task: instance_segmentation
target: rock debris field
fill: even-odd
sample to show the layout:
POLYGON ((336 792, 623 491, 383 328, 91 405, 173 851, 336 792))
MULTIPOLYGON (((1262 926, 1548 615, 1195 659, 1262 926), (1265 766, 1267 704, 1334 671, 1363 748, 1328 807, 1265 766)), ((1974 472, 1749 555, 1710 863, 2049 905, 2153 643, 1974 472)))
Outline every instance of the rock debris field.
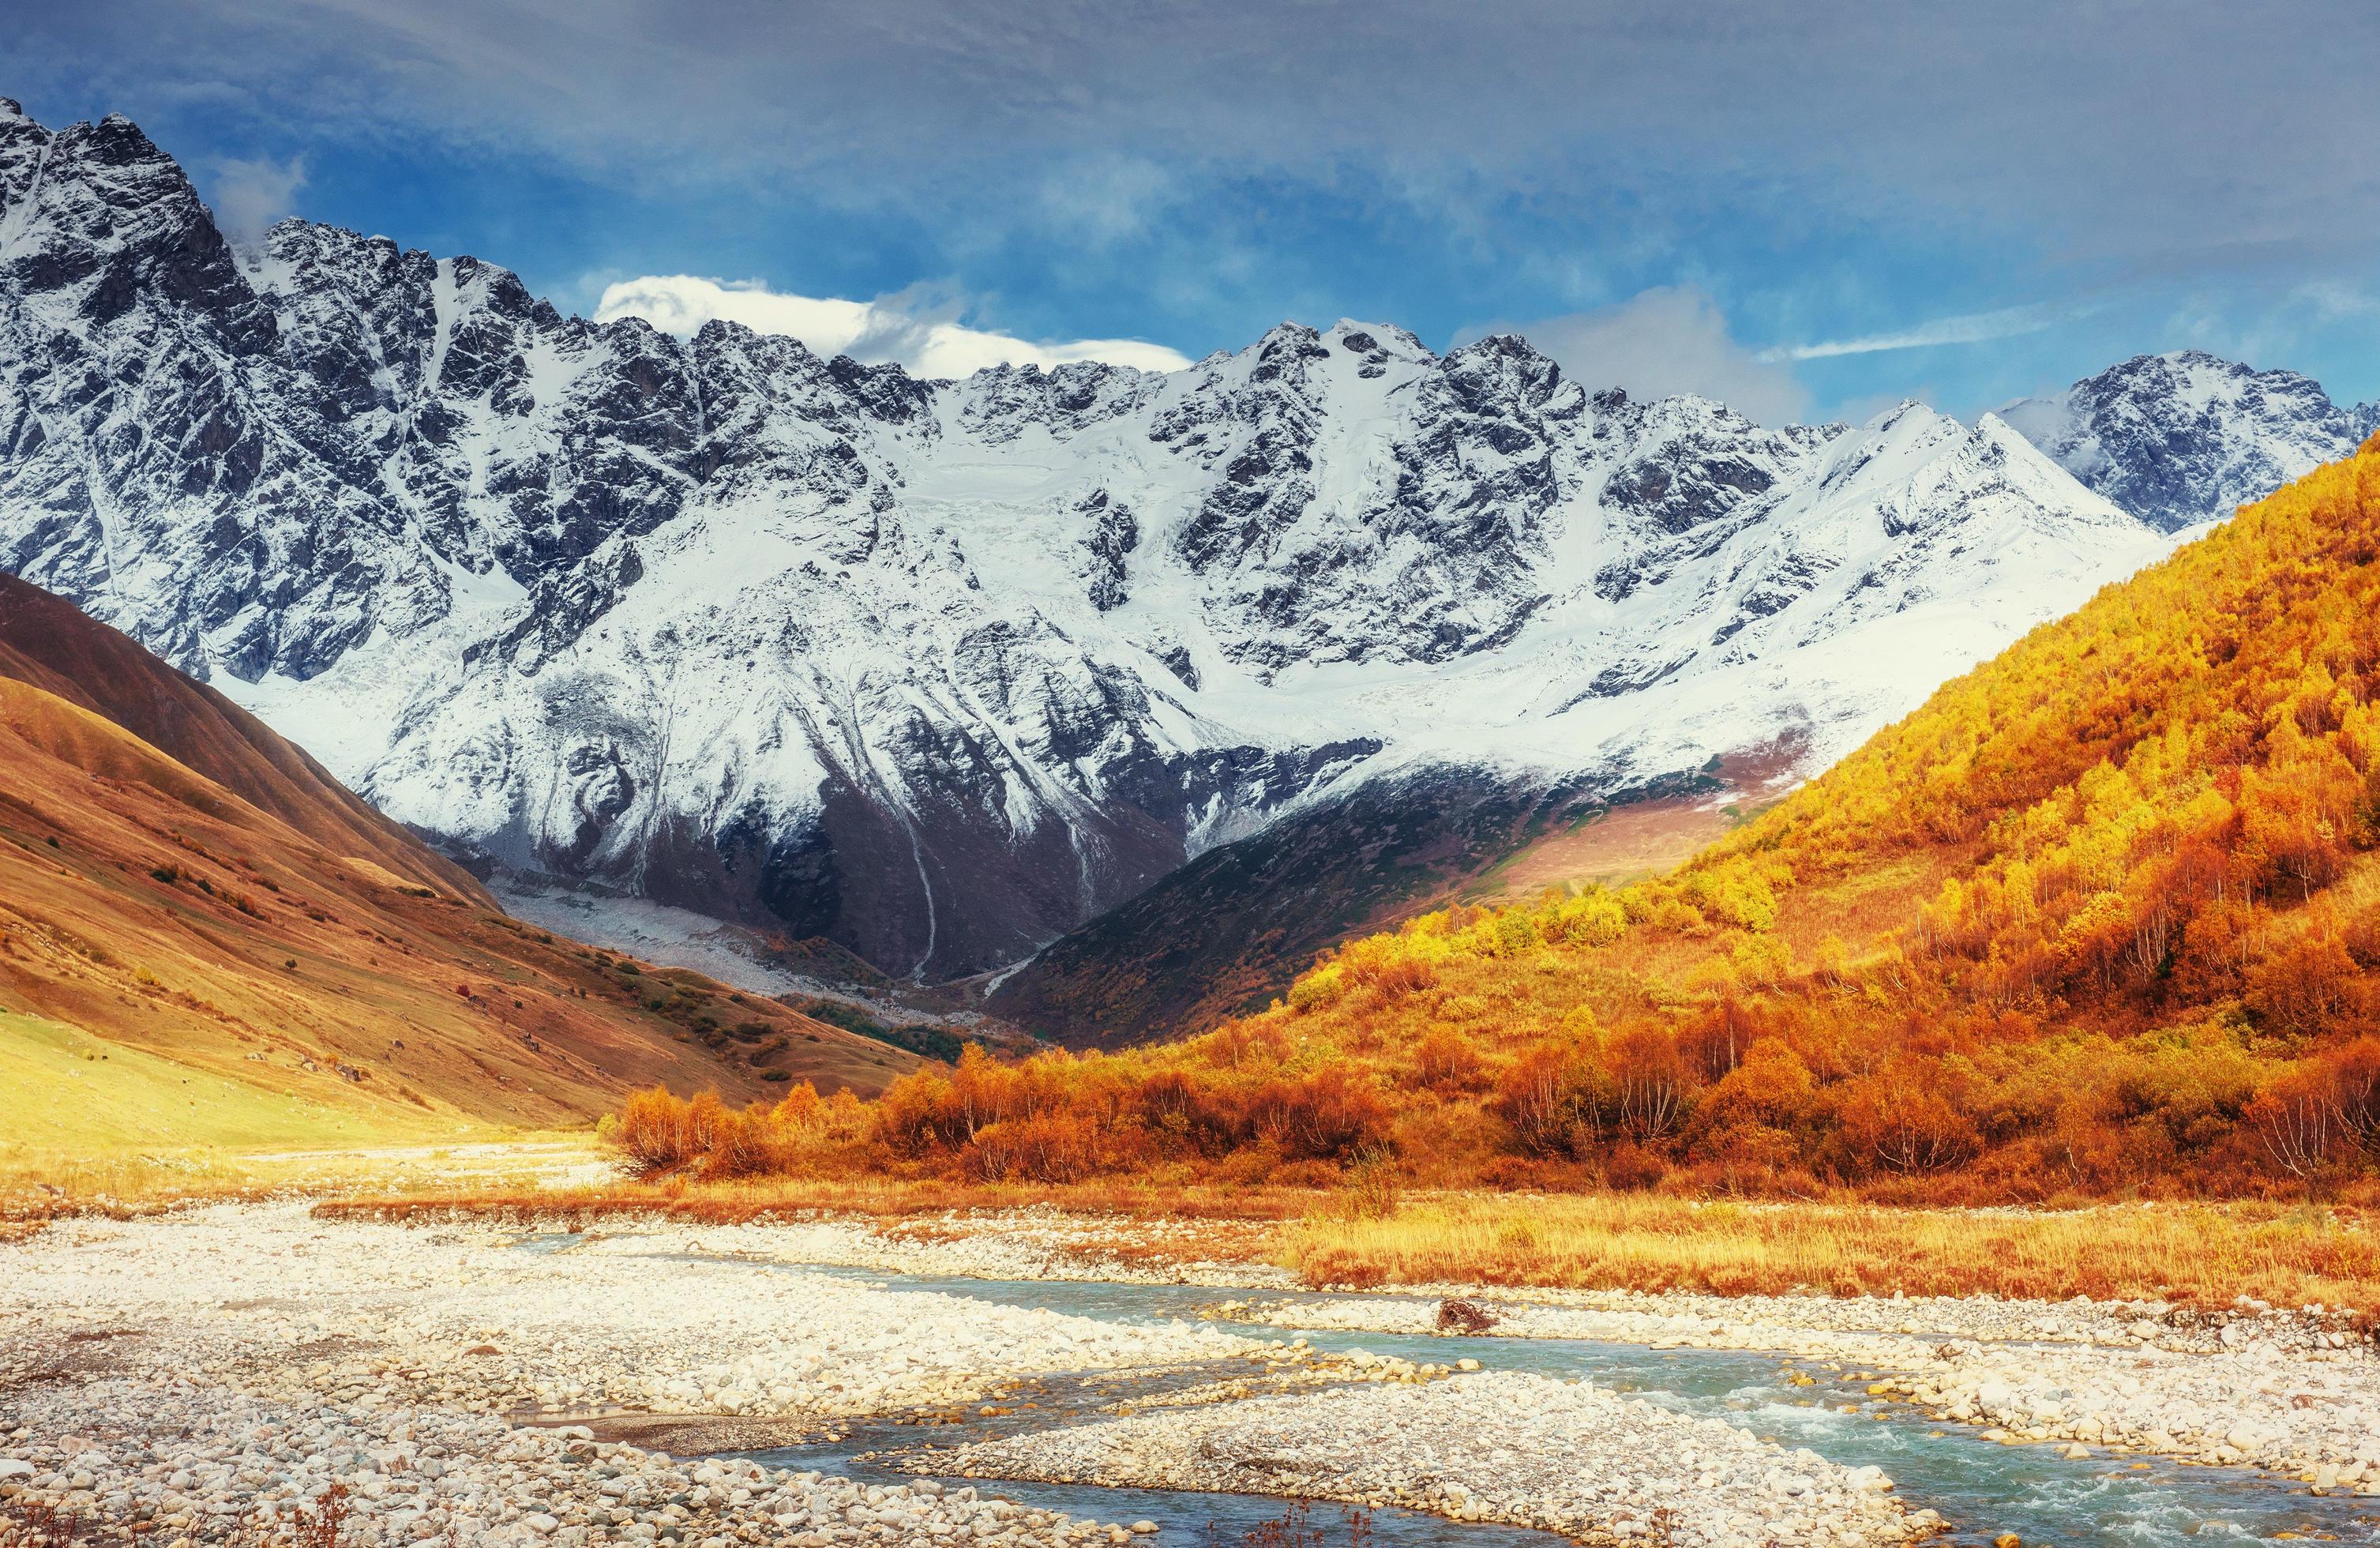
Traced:
MULTIPOLYGON (((862 1279, 857 1273, 1026 1270, 1053 1244, 1027 1235, 1011 1250, 883 1238, 862 1225, 701 1227, 611 1222, 558 1248, 490 1224, 390 1225, 316 1218, 301 1204, 223 1206, 132 1222, 70 1220, 0 1250, 0 1516, 36 1521, 52 1509, 156 1547, 296 1541, 334 1511, 351 1548, 600 1544, 1083 1543, 1149 1541, 1149 1522, 1088 1520, 999 1498, 1000 1480, 1215 1491, 1408 1507, 1458 1520, 1536 1527, 1585 1542, 1869 1544, 1923 1540, 1939 1521, 1884 1476, 1590 1383, 1312 1348, 1263 1323, 1424 1332, 1435 1303, 1378 1297, 1219 1304, 1209 1318, 1127 1323, 862 1279), (1164 1383, 1165 1394, 906 1456, 941 1478, 897 1483, 769 1468, 737 1457, 679 1458, 613 1440, 650 1416, 735 1417, 782 1443, 907 1416, 1015 1413, 1003 1394, 1070 1374, 1164 1383)), ((1872 1394, 2001 1439, 2267 1466, 2331 1492, 2380 1493, 2380 1383, 2370 1350, 2296 1314, 2190 1322, 2155 1308, 1553 1295, 1483 1303, 1501 1335, 1765 1350, 1872 1367, 1872 1394)))

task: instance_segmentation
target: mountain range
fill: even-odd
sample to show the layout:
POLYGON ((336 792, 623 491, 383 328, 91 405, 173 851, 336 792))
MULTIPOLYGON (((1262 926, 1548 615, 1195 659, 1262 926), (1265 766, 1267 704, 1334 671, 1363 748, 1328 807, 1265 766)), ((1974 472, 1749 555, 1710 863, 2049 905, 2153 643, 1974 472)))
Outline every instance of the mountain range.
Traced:
POLYGON ((172 159, 121 116, 50 131, 0 101, 0 565, 70 599, 263 718, 372 802, 486 877, 554 879, 842 948, 922 983, 980 976, 991 1007, 1074 1042, 1124 1041, 1211 1010, 1219 964, 1238 964, 1229 994, 1260 998, 1320 947, 1635 797, 1760 793, 1826 764, 1960 671, 2168 551, 2177 533, 2354 445, 2376 411, 2337 408, 2311 381, 2192 354, 2143 358, 1968 426, 1912 401, 1856 425, 1760 427, 1716 402, 1591 391, 1514 335, 1439 353, 1385 324, 1293 325, 1168 375, 1088 363, 929 382, 720 322, 688 337, 566 315, 496 265, 294 219, 236 249, 172 159))

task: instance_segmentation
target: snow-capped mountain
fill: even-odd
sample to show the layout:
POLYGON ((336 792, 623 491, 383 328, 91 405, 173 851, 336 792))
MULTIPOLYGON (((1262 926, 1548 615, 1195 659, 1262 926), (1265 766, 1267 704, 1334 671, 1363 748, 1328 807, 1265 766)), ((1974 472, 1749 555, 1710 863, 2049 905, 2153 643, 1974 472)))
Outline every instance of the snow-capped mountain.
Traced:
POLYGON ((2380 402, 2341 408, 2311 378, 2285 370, 2260 371, 2197 350, 2183 350, 2127 360, 2052 396, 2021 400, 1999 409, 1999 416, 2088 486, 2155 527, 2168 532, 2224 517, 2323 464, 2349 455, 2380 427, 2380 402))
POLYGON ((558 312, 502 268, 294 220, 235 254, 174 162, 120 116, 51 133, 6 104, 0 118, 0 558, 255 709, 399 820, 513 867, 592 881, 796 936, 828 935, 891 971, 933 980, 1009 965, 1208 850, 1378 784, 1449 769, 1490 786, 1622 789, 1788 737, 1822 764, 1965 666, 2166 550, 2168 539, 2083 485, 1997 417, 1971 428, 1912 402, 1862 425, 1764 429, 1708 400, 1590 394, 1518 337, 1494 336, 1440 357, 1391 326, 1281 327, 1165 376, 1088 363, 927 382, 717 322, 682 341, 632 319, 600 325, 558 312))

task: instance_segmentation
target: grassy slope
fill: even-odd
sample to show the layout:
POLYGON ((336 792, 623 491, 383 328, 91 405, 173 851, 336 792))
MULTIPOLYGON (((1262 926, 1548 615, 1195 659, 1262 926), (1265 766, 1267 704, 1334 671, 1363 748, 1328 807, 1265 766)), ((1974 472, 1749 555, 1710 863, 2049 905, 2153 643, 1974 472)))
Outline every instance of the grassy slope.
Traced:
POLYGON ((456 1125, 427 1114, 373 1113, 298 1095, 294 1087, 280 1090, 212 1073, 40 1018, 0 1013, 0 1128, 14 1145, 51 1153, 128 1149, 160 1151, 211 1147, 235 1149, 319 1143, 331 1137, 354 1141, 451 1135, 456 1125))

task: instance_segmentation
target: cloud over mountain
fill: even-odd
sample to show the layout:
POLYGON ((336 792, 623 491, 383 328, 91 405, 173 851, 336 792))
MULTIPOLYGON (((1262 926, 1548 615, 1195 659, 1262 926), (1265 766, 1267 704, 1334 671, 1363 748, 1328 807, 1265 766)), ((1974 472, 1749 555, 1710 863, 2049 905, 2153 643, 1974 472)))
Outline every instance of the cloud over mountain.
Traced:
POLYGON ((926 379, 956 379, 999 365, 1044 367, 1090 361, 1161 372, 1185 367, 1189 358, 1167 347, 1132 339, 1081 339, 1037 343, 961 323, 959 307, 917 289, 868 302, 780 293, 757 281, 732 281, 678 274, 643 276, 606 286, 595 311, 596 322, 638 316, 675 335, 689 337, 713 318, 740 323, 759 332, 795 337, 821 356, 847 355, 865 363, 895 363, 926 379))
POLYGON ((1517 330, 1562 365, 1573 378, 1596 386, 1618 385, 1640 399, 1691 394, 1723 402, 1760 424, 1779 425, 1807 415, 1811 396, 1790 369, 1738 343, 1712 297, 1696 287, 1657 287, 1615 307, 1543 319, 1521 325, 1517 330))

